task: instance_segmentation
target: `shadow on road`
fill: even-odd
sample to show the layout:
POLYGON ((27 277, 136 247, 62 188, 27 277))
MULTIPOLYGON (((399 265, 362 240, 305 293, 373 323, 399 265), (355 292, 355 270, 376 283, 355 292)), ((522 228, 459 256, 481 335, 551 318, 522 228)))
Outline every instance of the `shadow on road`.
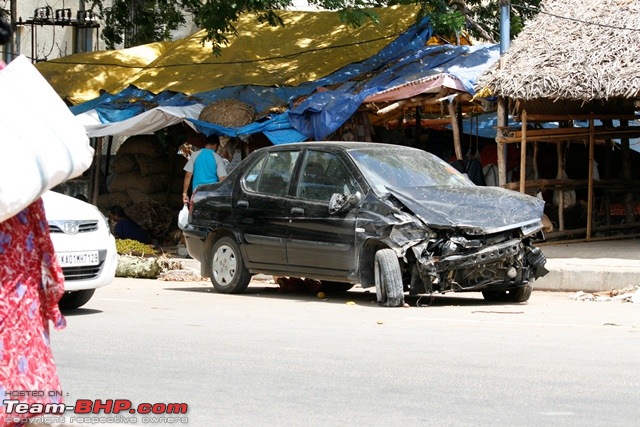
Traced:
MULTIPOLYGON (((290 291, 283 291, 276 285, 269 286, 251 285, 240 296, 250 298, 278 299, 283 300, 289 299, 307 303, 311 302, 341 304, 355 304, 365 306, 373 306, 377 305, 375 290, 357 288, 344 292, 326 292, 324 297, 320 298, 315 292, 303 291, 296 292, 290 291)), ((493 303, 484 300, 480 292, 457 294, 452 293, 441 295, 405 296, 405 303, 412 307, 439 307, 462 306, 472 306, 485 307, 521 305, 508 303, 493 303)), ((215 295, 219 295, 213 287, 170 287, 164 289, 173 291, 205 293, 215 295)))
POLYGON ((85 308, 79 308, 75 309, 61 309, 61 313, 66 317, 77 316, 81 316, 104 313, 103 312, 102 310, 101 310, 85 308))

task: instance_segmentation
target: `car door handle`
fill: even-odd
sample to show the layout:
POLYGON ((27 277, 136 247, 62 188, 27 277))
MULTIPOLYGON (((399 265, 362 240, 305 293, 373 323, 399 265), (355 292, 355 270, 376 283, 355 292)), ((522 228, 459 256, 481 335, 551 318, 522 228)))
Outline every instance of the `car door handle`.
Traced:
POLYGON ((237 203, 237 205, 238 207, 247 208, 249 207, 249 202, 245 200, 239 200, 237 203))
POLYGON ((295 207, 291 209, 291 214, 296 215, 304 215, 304 210, 303 208, 295 207))

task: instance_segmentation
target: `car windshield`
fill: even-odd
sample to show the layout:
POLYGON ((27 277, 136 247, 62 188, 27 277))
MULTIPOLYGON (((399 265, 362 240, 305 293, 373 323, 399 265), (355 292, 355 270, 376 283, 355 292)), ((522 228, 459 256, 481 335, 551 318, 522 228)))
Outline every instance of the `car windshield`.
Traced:
POLYGON ((387 187, 398 188, 432 187, 436 186, 455 187, 467 187, 475 185, 464 175, 460 173, 453 167, 434 155, 425 151, 400 147, 382 148, 373 146, 370 148, 349 150, 349 153, 356 163, 366 179, 376 192, 387 193, 387 187))

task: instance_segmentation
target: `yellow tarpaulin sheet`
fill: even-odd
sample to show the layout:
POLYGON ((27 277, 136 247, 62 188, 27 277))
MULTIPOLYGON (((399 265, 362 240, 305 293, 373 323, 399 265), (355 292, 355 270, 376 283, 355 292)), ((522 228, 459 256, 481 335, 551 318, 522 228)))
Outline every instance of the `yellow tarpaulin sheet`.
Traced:
POLYGON ((131 85, 157 93, 168 90, 190 94, 236 85, 294 86, 323 77, 350 63, 361 61, 372 56, 409 28, 415 21, 418 6, 397 6, 388 8, 374 9, 379 18, 379 23, 368 22, 360 28, 341 23, 337 12, 304 12, 284 11, 278 12, 285 23, 285 27, 273 27, 265 23, 261 25, 253 14, 244 14, 236 24, 238 35, 229 37, 230 44, 222 48, 222 56, 213 56, 210 44, 201 44, 204 31, 177 41, 151 44, 123 50, 85 53, 40 63, 36 66, 61 97, 76 105, 98 97, 101 89, 114 94, 131 85))

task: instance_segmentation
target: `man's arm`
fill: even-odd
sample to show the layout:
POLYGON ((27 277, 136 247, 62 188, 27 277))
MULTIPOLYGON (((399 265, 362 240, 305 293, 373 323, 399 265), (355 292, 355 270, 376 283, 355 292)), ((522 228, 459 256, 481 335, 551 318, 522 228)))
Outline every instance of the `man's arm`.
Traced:
POLYGON ((185 174, 183 184, 183 193, 182 195, 183 203, 188 203, 189 201, 188 193, 189 185, 190 185, 193 174, 190 172, 185 172, 185 174))

